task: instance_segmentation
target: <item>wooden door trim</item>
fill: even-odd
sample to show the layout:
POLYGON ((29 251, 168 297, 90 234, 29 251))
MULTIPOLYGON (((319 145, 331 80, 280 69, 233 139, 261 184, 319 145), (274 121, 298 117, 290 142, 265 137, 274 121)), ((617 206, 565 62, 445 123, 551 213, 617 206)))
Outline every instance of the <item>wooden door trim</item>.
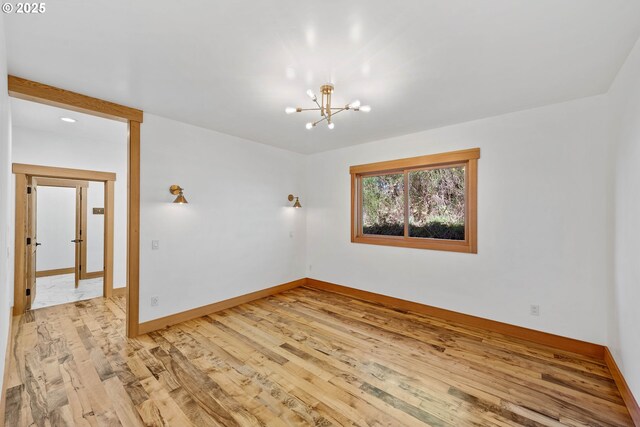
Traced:
POLYGON ((43 177, 38 177, 38 186, 56 187, 71 188, 84 187, 88 187, 89 183, 85 180, 73 180, 53 178, 43 177))
MULTIPOLYGON (((104 245, 103 295, 107 297, 112 296, 113 282, 113 247, 114 209, 115 173, 75 169, 55 168, 37 165, 31 165, 13 164, 14 171, 35 171, 42 172, 47 169, 46 173, 49 178, 79 182, 73 174, 94 177, 96 181, 104 183, 105 210, 104 221, 105 238, 104 245), (64 178, 54 176, 57 170, 64 178), (106 177, 113 178, 109 180, 102 180, 106 177)), ((26 204, 27 179, 33 175, 14 172, 16 176, 15 250, 14 274, 14 315, 25 313, 26 305, 26 276, 27 261, 25 256, 27 231, 26 204)), ((77 232, 78 220, 83 215, 81 211, 83 206, 79 201, 78 192, 86 191, 87 187, 76 187, 76 238, 78 238, 77 232)), ((86 267, 86 245, 82 245, 80 257, 82 265, 86 267), (85 251, 84 261, 82 261, 82 251, 85 251)), ((35 176, 38 181, 38 185, 43 178, 35 176)), ((86 212, 86 202, 83 208, 86 212)))
POLYGON ((26 306, 26 245, 26 231, 27 175, 19 173, 15 175, 15 180, 16 184, 15 191, 15 238, 14 269, 14 315, 18 315, 24 313, 26 306))
POLYGON ((87 261, 87 252, 88 236, 86 224, 87 224, 87 204, 88 188, 78 187, 79 194, 77 200, 80 217, 79 227, 81 231, 82 240, 80 248, 80 265, 83 267, 80 271, 80 279, 82 280, 86 278, 87 270, 86 271, 87 261))
POLYGON ((81 204, 82 190, 80 187, 75 187, 75 223, 74 250, 74 280, 75 288, 77 288, 82 277, 82 258, 83 242, 80 242, 80 246, 78 246, 77 240, 83 240, 82 231, 82 202, 81 204))
POLYGON ((107 298, 112 297, 113 285, 113 266, 114 244, 114 196, 115 190, 113 181, 106 181, 104 189, 104 225, 103 229, 104 235, 103 240, 104 244, 103 249, 104 266, 103 273, 104 292, 103 296, 107 298))
MULTIPOLYGON (((103 259, 103 268, 92 272, 88 271, 88 263, 87 248, 90 237, 87 230, 88 218, 88 187, 79 187, 80 192, 80 196, 78 199, 80 214, 80 226, 82 230, 82 240, 80 252, 80 265, 83 267, 80 272, 80 279, 83 280, 104 277, 104 269, 105 263, 103 259)), ((113 238, 113 233, 106 235, 104 231, 110 221, 113 226, 114 218, 114 212, 110 212, 103 216, 103 235, 107 238, 113 238)), ((103 286, 103 296, 108 297, 113 284, 113 280, 109 280, 110 286, 103 286)), ((105 246, 103 241, 103 247, 105 246)))
POLYGON ((16 98, 32 101, 70 110, 124 122, 133 121, 143 123, 143 111, 96 98, 91 97, 52 86, 18 77, 10 75, 8 77, 8 87, 9 95, 16 98))
POLYGON ((128 158, 128 171, 127 234, 127 296, 126 301, 127 307, 126 311, 127 317, 127 336, 134 337, 139 336, 139 268, 140 246, 140 169, 141 153, 140 122, 129 121, 128 158))
MULTIPOLYGON (((139 325, 139 262, 140 192, 140 125, 143 121, 143 111, 69 91, 55 87, 14 76, 8 76, 8 83, 10 96, 59 107, 120 121, 128 122, 128 182, 127 207, 128 213, 127 220, 127 310, 127 337, 134 337, 138 335, 139 325)), ((108 274, 105 268, 105 283, 108 274)))
POLYGON ((46 270, 36 271, 36 278, 53 276, 70 274, 74 273, 74 271, 75 267, 70 267, 66 268, 62 268, 46 270))
POLYGON ((36 281, 37 266, 36 268, 37 259, 37 244, 38 240, 37 235, 37 178, 27 174, 27 190, 26 216, 26 225, 25 264, 26 268, 25 273, 25 288, 30 293, 25 292, 25 309, 31 309, 37 293, 36 281))
POLYGON ((97 278, 104 277, 104 272, 102 271, 96 271, 94 272, 89 272, 84 274, 83 279, 92 279, 97 278))
POLYGON ((52 178, 72 180, 76 180, 97 181, 101 182, 108 181, 116 181, 116 173, 89 170, 55 167, 29 164, 13 163, 12 166, 12 172, 15 174, 19 173, 36 177, 52 178))

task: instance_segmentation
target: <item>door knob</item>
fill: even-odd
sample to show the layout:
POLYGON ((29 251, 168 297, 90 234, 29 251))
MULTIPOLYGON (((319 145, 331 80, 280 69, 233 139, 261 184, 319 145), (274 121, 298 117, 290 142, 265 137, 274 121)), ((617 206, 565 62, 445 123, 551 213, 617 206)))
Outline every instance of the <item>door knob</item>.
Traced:
POLYGON ((37 243, 34 245, 38 246, 42 245, 42 243, 37 243))
POLYGON ((84 241, 81 239, 75 239, 70 242, 75 243, 79 243, 84 241))

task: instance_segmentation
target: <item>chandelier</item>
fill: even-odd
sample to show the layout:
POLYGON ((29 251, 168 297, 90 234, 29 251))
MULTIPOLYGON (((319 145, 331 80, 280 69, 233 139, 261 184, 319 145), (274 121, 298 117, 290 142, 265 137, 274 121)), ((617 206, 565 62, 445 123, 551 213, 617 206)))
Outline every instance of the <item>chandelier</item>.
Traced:
POLYGON ((328 83, 320 87, 321 97, 320 103, 315 93, 310 88, 306 93, 317 106, 314 108, 288 107, 284 110, 286 114, 292 114, 297 112, 312 111, 319 111, 322 118, 314 122, 308 122, 306 125, 306 129, 312 129, 321 122, 326 121, 328 129, 334 129, 333 116, 347 110, 367 112, 371 111, 371 107, 367 105, 361 106, 361 102, 357 100, 342 107, 335 107, 331 105, 331 99, 334 88, 333 84, 328 83))

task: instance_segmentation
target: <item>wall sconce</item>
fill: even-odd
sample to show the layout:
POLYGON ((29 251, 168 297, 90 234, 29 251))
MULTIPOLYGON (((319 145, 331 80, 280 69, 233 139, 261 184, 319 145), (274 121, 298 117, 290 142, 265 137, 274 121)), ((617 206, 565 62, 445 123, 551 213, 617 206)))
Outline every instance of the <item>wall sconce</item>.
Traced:
POLYGON ((183 193, 183 188, 182 188, 178 185, 171 185, 169 189, 170 193, 177 196, 173 203, 182 204, 188 204, 188 202, 184 196, 183 193))
POLYGON ((300 208, 302 207, 297 196, 295 196, 292 194, 291 193, 288 197, 288 199, 290 202, 295 200, 295 202, 293 205, 294 208, 300 208))

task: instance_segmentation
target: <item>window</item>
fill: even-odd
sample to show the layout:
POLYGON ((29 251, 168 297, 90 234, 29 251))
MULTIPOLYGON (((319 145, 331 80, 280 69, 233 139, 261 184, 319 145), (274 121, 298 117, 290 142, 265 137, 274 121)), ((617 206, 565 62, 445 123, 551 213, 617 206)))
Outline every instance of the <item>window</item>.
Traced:
POLYGON ((473 253, 477 253, 476 223, 477 179, 477 160, 480 154, 480 149, 466 150, 350 167, 352 182, 352 242, 473 253))

